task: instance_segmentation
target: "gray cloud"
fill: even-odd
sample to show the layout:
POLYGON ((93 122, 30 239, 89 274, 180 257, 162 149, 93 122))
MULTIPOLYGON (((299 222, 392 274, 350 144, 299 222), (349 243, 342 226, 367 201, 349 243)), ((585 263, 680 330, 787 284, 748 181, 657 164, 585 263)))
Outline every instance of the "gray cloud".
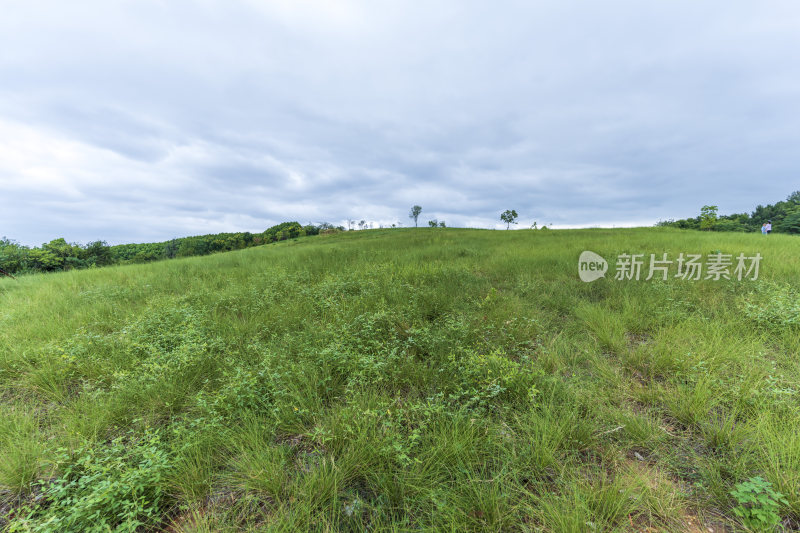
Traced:
POLYGON ((348 218, 408 224, 407 209, 416 202, 424 207, 422 218, 444 218, 452 225, 500 226, 499 211, 515 207, 526 226, 534 220, 559 226, 652 224, 661 218, 694 216, 705 202, 719 205, 723 212, 739 212, 784 198, 796 185, 800 67, 792 55, 800 46, 800 8, 792 1, 645 3, 621 0, 578 6, 553 1, 513 2, 443 1, 432 5, 393 1, 141 1, 133 3, 83 2, 79 6, 36 0, 6 5, 0 27, 0 233, 32 245, 63 235, 70 240, 148 241, 199 233, 261 229, 284 220, 344 222, 348 218))

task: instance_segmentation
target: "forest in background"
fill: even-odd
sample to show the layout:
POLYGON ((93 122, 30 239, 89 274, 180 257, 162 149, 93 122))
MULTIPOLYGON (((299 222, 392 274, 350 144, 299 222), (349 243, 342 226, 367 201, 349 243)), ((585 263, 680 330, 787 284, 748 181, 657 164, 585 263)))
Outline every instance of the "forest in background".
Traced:
MULTIPOLYGON (((321 232, 342 231, 346 228, 324 222, 318 225, 302 225, 293 221, 275 225, 260 233, 245 232, 212 234, 171 239, 165 242, 111 245, 101 240, 91 242, 85 245, 67 242, 64 238, 55 239, 38 247, 28 247, 6 237, 0 238, 0 270, 10 274, 61 271, 121 264, 142 263, 178 257, 200 256, 218 252, 236 250, 304 236, 317 235, 321 232)), ((699 217, 676 220, 660 221, 655 225, 685 229, 731 232, 759 232, 764 223, 771 222, 773 233, 800 234, 800 190, 792 193, 783 201, 764 206, 759 204, 752 213, 736 213, 728 215, 718 215, 718 206, 704 205, 699 217)), ((433 220, 428 225, 435 227, 444 226, 444 222, 433 220)), ((361 230, 371 225, 362 219, 358 226, 361 230)), ((348 226, 353 229, 353 221, 348 220, 348 226)), ((412 210, 411 218, 417 222, 412 210)))
POLYGON ((785 201, 780 201, 774 204, 758 205, 752 213, 736 213, 728 215, 717 215, 717 206, 704 206, 703 210, 699 216, 685 219, 661 221, 656 225, 686 229, 744 232, 759 232, 764 223, 771 222, 773 232, 780 233, 800 234, 800 191, 795 191, 788 196, 785 201))
POLYGON ((61 271, 121 264, 142 263, 171 258, 206 255, 216 252, 236 250, 308 235, 316 235, 320 232, 338 230, 329 224, 301 226, 298 222, 284 222, 259 233, 244 232, 212 234, 171 239, 165 242, 112 245, 100 240, 83 245, 68 242, 63 238, 55 239, 38 247, 27 247, 5 237, 0 240, 0 269, 10 274, 61 271))

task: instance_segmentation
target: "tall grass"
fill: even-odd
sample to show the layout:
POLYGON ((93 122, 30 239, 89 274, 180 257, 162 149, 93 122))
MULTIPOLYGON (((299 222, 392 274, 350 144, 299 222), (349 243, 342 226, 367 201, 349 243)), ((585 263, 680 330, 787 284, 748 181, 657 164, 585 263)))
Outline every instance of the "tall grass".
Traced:
POLYGON ((267 530, 372 531, 438 530, 463 531, 684 531, 694 526, 740 529, 730 491, 736 484, 761 475, 785 496, 779 528, 800 528, 800 389, 799 239, 781 235, 685 232, 671 229, 533 231, 493 231, 429 228, 363 231, 291 241, 212 256, 0 280, 0 507, 8 530, 77 531, 144 528, 183 531, 267 530), (619 253, 762 253, 759 281, 614 281, 613 273, 588 285, 577 278, 577 257, 587 249, 613 260, 619 253), (89 486, 77 493, 69 481, 97 479, 116 490, 115 512, 103 512, 103 495, 89 486))

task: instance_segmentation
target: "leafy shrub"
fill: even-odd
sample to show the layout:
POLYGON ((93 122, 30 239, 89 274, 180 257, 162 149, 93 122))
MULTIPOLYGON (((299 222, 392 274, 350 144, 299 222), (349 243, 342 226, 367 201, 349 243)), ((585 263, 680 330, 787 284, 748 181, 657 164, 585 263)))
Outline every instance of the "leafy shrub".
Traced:
POLYGON ((238 366, 234 368, 223 372, 223 380, 219 389, 210 394, 210 400, 201 395, 198 401, 214 414, 224 418, 237 416, 246 411, 265 411, 269 409, 273 402, 275 391, 279 390, 284 376, 277 371, 271 369, 267 366, 260 368, 250 368, 238 366))
POLYGON ((490 354, 468 353, 460 358, 451 356, 449 368, 443 368, 441 372, 446 372, 446 381, 452 384, 455 388, 448 391, 451 399, 462 402, 467 408, 488 409, 495 405, 507 408, 525 403, 533 403, 538 392, 535 379, 543 373, 539 370, 534 370, 529 364, 513 360, 500 351, 496 351, 490 354))
POLYGON ((119 438, 104 446, 85 445, 71 453, 61 450, 57 459, 60 475, 52 480, 40 482, 42 500, 28 509, 26 517, 23 512, 9 524, 9 531, 66 532, 134 531, 142 526, 154 523, 159 518, 164 497, 160 483, 170 466, 169 460, 156 431, 147 430, 139 440, 119 438))
POLYGON ((128 360, 134 363, 132 367, 123 372, 116 372, 117 386, 127 387, 132 385, 139 387, 177 379, 188 381, 212 377, 209 372, 214 360, 213 356, 222 350, 219 341, 207 331, 201 312, 185 305, 180 307, 162 309, 146 315, 122 330, 119 340, 128 356, 128 360))
POLYGON ((363 387, 392 387, 400 376, 403 364, 408 362, 407 350, 412 346, 399 325, 402 320, 398 315, 384 311, 365 313, 356 317, 343 329, 341 337, 319 351, 318 358, 330 367, 336 381, 343 381, 349 391, 363 387))
POLYGON ((780 504, 788 505, 788 501, 784 498, 782 494, 773 490, 771 483, 758 476, 737 485, 730 493, 737 501, 739 505, 733 508, 734 514, 741 518, 744 525, 749 528, 759 531, 771 531, 780 523, 780 516, 778 512, 780 504))
POLYGON ((800 325, 800 297, 791 286, 772 283, 762 283, 757 286, 756 290, 745 298, 744 305, 744 314, 765 328, 775 330, 793 327, 800 325))

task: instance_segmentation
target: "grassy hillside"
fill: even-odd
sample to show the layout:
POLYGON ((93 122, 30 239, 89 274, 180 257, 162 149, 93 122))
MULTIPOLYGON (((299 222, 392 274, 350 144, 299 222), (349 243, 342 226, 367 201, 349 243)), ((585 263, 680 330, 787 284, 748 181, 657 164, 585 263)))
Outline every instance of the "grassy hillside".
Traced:
POLYGON ((710 234, 666 229, 543 231, 493 231, 430 228, 362 231, 291 241, 212 256, 0 280, 0 479, 0 523, 12 531, 160 530, 391 531, 709 531, 740 530, 752 511, 729 493, 736 485, 761 476, 786 501, 776 503, 781 529, 800 528, 800 239, 782 235, 710 234), (577 258, 586 249, 612 260, 619 253, 762 253, 759 281, 614 281, 613 276, 586 284, 577 279, 577 258))

